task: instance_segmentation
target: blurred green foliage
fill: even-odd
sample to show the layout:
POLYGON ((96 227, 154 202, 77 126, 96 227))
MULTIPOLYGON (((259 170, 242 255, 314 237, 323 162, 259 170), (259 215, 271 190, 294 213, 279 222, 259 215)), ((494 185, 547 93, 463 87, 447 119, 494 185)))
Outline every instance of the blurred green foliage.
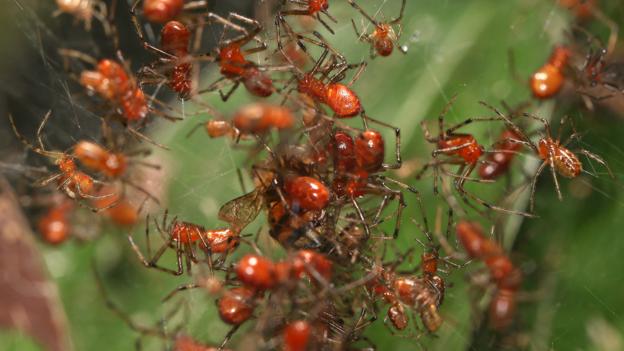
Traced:
POLYGON ((16 350, 25 351, 39 351, 43 350, 26 335, 22 334, 22 333, 5 330, 1 330, 0 333, 0 351, 12 351, 16 350))
MULTIPOLYGON (((507 337, 514 337, 530 350, 607 350, 620 339, 619 349, 624 349, 624 305, 620 288, 624 282, 618 253, 624 246, 621 230, 624 223, 621 177, 624 166, 624 128, 619 117, 603 111, 593 114, 583 110, 567 110, 556 110, 557 117, 567 113, 577 120, 578 129, 587 133, 583 140, 584 146, 607 159, 617 176, 616 180, 584 178, 575 182, 562 180, 563 202, 557 200, 550 175, 546 171, 539 183, 537 198, 538 219, 524 221, 517 234, 513 256, 527 274, 523 287, 526 297, 520 305, 517 325, 507 337), (591 184, 587 197, 576 198, 570 188, 591 184)), ((425 158, 429 153, 419 126, 421 119, 435 119, 452 94, 459 96, 446 118, 449 123, 461 121, 467 117, 492 114, 476 103, 481 99, 498 106, 501 99, 514 104, 530 99, 527 87, 513 80, 508 64, 508 50, 513 49, 519 73, 526 76, 545 61, 569 19, 552 1, 528 0, 500 1, 483 0, 461 1, 425 1, 408 1, 401 40, 409 45, 408 54, 374 59, 355 86, 369 115, 402 128, 404 159, 425 158)), ((158 301, 176 285, 190 281, 191 277, 176 278, 143 268, 129 248, 124 233, 111 231, 92 244, 69 243, 59 248, 44 248, 46 261, 60 291, 71 325, 71 332, 77 350, 131 350, 137 335, 105 307, 94 281, 91 265, 94 256, 111 298, 138 321, 152 326, 169 310, 158 301)), ((211 227, 220 225, 215 215, 220 204, 241 194, 235 171, 244 158, 244 152, 234 150, 227 140, 210 140, 199 132, 189 139, 184 135, 205 116, 191 116, 184 122, 165 126, 153 135, 157 141, 171 146, 170 158, 175 172, 171 178, 169 209, 183 219, 211 227)), ((430 350, 499 350, 506 339, 472 323, 465 274, 457 271, 448 277, 453 282, 441 310, 446 322, 436 337, 424 337, 418 340, 430 350)), ((213 302, 201 292, 184 293, 184 301, 193 308, 186 331, 203 341, 217 343, 228 329, 215 315, 213 302)), ((331 3, 331 13, 340 20, 334 27, 336 35, 330 39, 351 61, 368 60, 368 46, 357 42, 348 18, 360 18, 345 2, 331 3)), ((380 350, 410 350, 415 348, 415 340, 392 335, 380 321, 368 334, 380 350)), ((399 243, 413 245, 421 235, 408 221, 408 217, 419 217, 410 200, 399 243)), ((432 196, 430 178, 411 184, 423 191, 430 218, 442 200, 432 196)), ((372 12, 379 8, 387 19, 398 11, 399 0, 361 2, 372 12)), ((467 129, 481 135, 485 145, 496 139, 499 127, 474 125, 467 129)), ((229 103, 221 104, 215 99, 210 100, 226 113, 247 100, 246 92, 240 89, 229 103)), ((608 4, 604 11, 615 18, 622 18, 622 7, 608 4)), ((504 184, 494 184, 486 197, 502 190, 504 184)), ((157 349, 162 342, 152 340, 145 349, 157 349)), ((606 31, 597 23, 596 32, 604 38, 606 31)), ((143 229, 138 227, 133 234, 139 238, 143 229)), ((31 350, 17 346, 2 349, 31 350)))

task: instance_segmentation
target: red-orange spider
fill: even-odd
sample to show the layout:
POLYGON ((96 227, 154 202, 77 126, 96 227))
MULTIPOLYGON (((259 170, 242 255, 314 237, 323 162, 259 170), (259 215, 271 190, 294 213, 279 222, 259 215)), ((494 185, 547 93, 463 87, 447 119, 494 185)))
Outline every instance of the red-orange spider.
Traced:
POLYGON ((562 142, 561 137, 563 126, 567 120, 567 116, 561 119, 559 131, 557 138, 553 138, 551 128, 549 122, 543 118, 523 112, 523 116, 540 122, 544 127, 544 131, 545 135, 541 137, 537 143, 533 142, 519 127, 512 122, 510 118, 495 108, 484 102, 479 102, 483 105, 487 107, 496 113, 516 135, 521 137, 517 140, 510 140, 529 147, 533 152, 537 156, 543 161, 536 171, 531 183, 530 208, 530 212, 533 212, 534 206, 534 198, 537 180, 539 176, 548 165, 550 167, 558 198, 562 201, 562 196, 557 176, 557 174, 567 178, 574 178, 579 176, 582 172, 586 172, 577 154, 581 154, 597 162, 603 166, 611 177, 614 178, 613 173, 605 160, 599 156, 585 149, 580 149, 572 151, 568 147, 569 143, 580 138, 580 134, 575 131, 573 126, 573 132, 568 139, 562 142))
MULTIPOLYGON (((81 140, 76 143, 73 148, 73 157, 89 170, 102 174, 109 180, 113 181, 115 180, 120 181, 123 185, 122 194, 126 191, 125 186, 127 185, 139 191, 147 196, 155 202, 159 204, 159 200, 141 185, 137 184, 129 179, 127 170, 130 162, 146 167, 160 169, 160 166, 146 162, 137 160, 131 160, 133 156, 149 154, 144 150, 137 150, 133 152, 124 153, 112 150, 117 149, 109 128, 105 127, 103 133, 109 143, 112 147, 108 149, 97 143, 85 140, 81 140)), ((103 210, 117 206, 117 201, 101 201, 101 203, 109 203, 108 207, 100 209, 103 210)), ((116 195, 116 199, 121 201, 123 196, 116 195)))
POLYGON ((313 332, 314 326, 304 320, 296 320, 288 323, 284 328, 282 332, 283 338, 283 351, 303 351, 307 350, 309 345, 314 337, 314 333, 313 332))
POLYGON ((143 15, 149 22, 162 24, 175 19, 184 11, 206 9, 208 5, 208 2, 204 0, 198 0, 185 2, 184 0, 136 0, 131 7, 130 11, 132 16, 132 19, 136 27, 140 29, 138 22, 136 19, 136 9, 141 1, 143 1, 143 8, 142 6, 143 15))
POLYGON ((574 11, 575 17, 579 20, 583 21, 591 17, 596 9, 598 5, 598 0, 558 0, 558 4, 563 7, 571 11, 574 11))
MULTIPOLYGON (((513 161, 519 153, 523 145, 513 141, 521 138, 512 130, 506 127, 501 133, 498 139, 492 146, 496 148, 493 152, 487 153, 478 170, 478 174, 481 179, 490 180, 494 180, 504 175, 510 176, 509 170, 513 161)), ((518 116, 526 108, 531 104, 527 102, 522 103, 513 108, 508 105, 503 101, 503 105, 512 119, 518 116)))
POLYGON ((333 29, 320 17, 320 13, 322 13, 335 23, 338 21, 328 13, 329 5, 329 0, 288 0, 288 2, 301 6, 300 8, 285 10, 281 10, 278 14, 279 17, 288 16, 309 16, 313 17, 323 25, 330 33, 334 34, 333 29))
POLYGON ((306 211, 316 211, 325 209, 329 203, 331 193, 327 187, 320 181, 312 177, 304 176, 298 176, 286 179, 284 186, 284 191, 290 208, 297 212, 301 210, 306 211))
POLYGON ((402 0, 401 8, 398 17, 387 22, 381 22, 377 21, 352 0, 348 0, 352 7, 356 8, 362 15, 372 23, 375 28, 373 32, 369 34, 359 32, 354 21, 352 19, 352 25, 359 40, 370 43, 371 47, 370 54, 371 58, 375 58, 376 55, 385 56, 389 56, 393 51, 402 33, 401 22, 406 4, 406 0, 402 0), (399 28, 396 32, 393 28, 394 24, 399 28))
POLYGON ((515 309, 517 293, 522 281, 522 273, 520 269, 515 266, 499 244, 485 236, 481 227, 478 223, 461 220, 456 227, 457 238, 464 248, 469 257, 475 259, 482 261, 487 267, 489 271, 491 281, 495 283, 497 288, 490 302, 490 321, 493 328, 498 330, 502 330, 508 327, 513 320, 515 309))
POLYGON ((137 75, 141 84, 159 84, 166 82, 170 89, 176 92, 181 99, 187 99, 192 96, 197 84, 197 78, 192 76, 193 70, 198 68, 190 62, 194 59, 190 54, 189 46, 191 39, 191 32, 188 27, 181 22, 173 20, 166 22, 161 31, 161 48, 158 48, 146 42, 143 44, 145 48, 158 55, 159 59, 153 63, 140 69, 137 75))
POLYGON ((198 94, 214 91, 218 91, 223 101, 226 101, 237 88, 242 83, 250 94, 260 97, 268 97, 276 91, 272 79, 267 72, 285 70, 286 68, 278 66, 261 66, 245 58, 247 55, 265 50, 268 45, 257 36, 262 30, 262 25, 256 20, 231 12, 226 19, 215 14, 209 13, 208 18, 213 21, 222 24, 224 28, 215 53, 208 56, 218 62, 222 77, 208 86, 199 90, 198 94), (228 29, 242 34, 230 39, 224 38, 228 29), (228 92, 222 93, 221 88, 226 84, 234 83, 228 92), (259 46, 245 49, 245 45, 253 41, 257 42, 259 46), (233 22, 235 20, 251 28, 247 28, 233 22))
POLYGON ((227 136, 237 141, 242 138, 246 138, 255 135, 261 135, 266 133, 272 129, 281 130, 286 130, 292 128, 295 122, 295 117, 293 113, 289 108, 277 105, 262 103, 253 103, 242 106, 232 115, 232 121, 225 120, 216 110, 215 113, 219 116, 215 119, 211 119, 205 122, 200 122, 190 130, 187 136, 192 135, 199 127, 204 126, 205 131, 211 138, 215 138, 227 136))
MULTIPOLYGON (((398 201, 398 207, 396 213, 395 228, 393 232, 394 237, 398 236, 400 229, 402 213, 406 205, 402 191, 391 188, 390 184, 396 185, 415 194, 420 202, 419 194, 417 190, 397 180, 379 174, 381 171, 400 168, 402 161, 400 155, 400 137, 399 130, 395 129, 395 156, 396 164, 384 164, 385 152, 384 139, 379 131, 372 129, 366 129, 358 134, 355 140, 345 131, 336 131, 333 136, 331 155, 334 159, 334 171, 336 175, 333 182, 332 187, 338 199, 346 199, 350 201, 363 224, 366 235, 370 237, 370 229, 363 211, 356 199, 367 194, 374 194, 383 196, 383 200, 371 225, 378 221, 380 213, 390 201, 394 200, 398 201)), ((387 127, 394 128, 384 123, 379 123, 387 127)))
POLYGON ((560 91, 565 81, 564 69, 567 67, 571 54, 570 49, 564 46, 556 46, 547 63, 540 68, 531 76, 530 85, 531 90, 534 96, 539 99, 547 99, 552 97, 560 91))
POLYGON ((147 258, 143 254, 135 243, 131 233, 128 234, 128 238, 131 245, 137 256, 146 267, 155 269, 175 275, 181 275, 184 271, 184 262, 186 265, 187 274, 191 274, 191 269, 192 263, 198 263, 199 259, 196 252, 197 247, 209 257, 214 253, 226 255, 236 248, 239 242, 239 236, 237 232, 229 228, 213 229, 206 229, 199 225, 187 222, 179 221, 176 216, 167 224, 168 211, 166 210, 160 225, 155 218, 154 223, 157 230, 161 236, 165 241, 157 251, 152 255, 149 232, 150 223, 149 218, 149 214, 146 218, 146 230, 145 230, 147 253, 147 258), (159 265, 158 262, 162 256, 169 248, 174 249, 176 254, 177 270, 172 269, 159 265))
POLYGON ((105 2, 98 0, 55 0, 58 8, 53 12, 53 16, 57 16, 63 13, 65 13, 73 16, 75 20, 84 22, 84 26, 87 31, 90 31, 93 18, 97 19, 101 23, 105 33, 109 34, 111 30, 107 18, 107 8, 105 2))
POLYGON ((71 233, 72 225, 70 220, 71 214, 74 208, 74 203, 68 199, 64 199, 63 201, 50 207, 42 217, 38 220, 38 229, 44 240, 48 243, 53 245, 57 245, 62 243, 68 239, 71 233))
POLYGON ((396 267, 401 264, 402 259, 397 260, 399 261, 384 267, 373 267, 377 274, 376 277, 366 284, 372 294, 382 297, 384 301, 390 305, 387 312, 387 317, 396 330, 403 330, 407 328, 409 322, 407 313, 408 309, 412 309, 420 315, 422 323, 429 332, 436 332, 441 325, 443 321, 438 311, 439 303, 440 299, 436 296, 437 291, 421 278, 403 274, 399 274, 395 272, 396 267))
MULTIPOLYGON (((598 101, 609 98, 617 94, 621 94, 624 88, 624 64, 612 59, 618 36, 618 25, 610 19, 604 16, 601 12, 597 12, 597 17, 609 27, 610 35, 606 47, 600 39, 594 36, 581 27, 577 28, 578 32, 587 37, 587 44, 588 48, 583 65, 580 68, 578 73, 580 81, 579 93, 598 101), (612 93, 602 96, 594 96, 585 90, 600 86, 605 88, 612 93)), ((592 105, 585 100, 586 105, 591 109, 592 105)))
MULTIPOLYGON (((322 48, 323 52, 320 56, 311 70, 307 72, 301 71, 292 61, 291 63, 295 71, 295 75, 286 85, 284 89, 294 81, 296 81, 298 91, 312 98, 315 102, 325 104, 334 112, 334 116, 338 118, 350 118, 363 112, 360 99, 350 87, 360 76, 366 66, 365 62, 353 65, 347 64, 346 59, 325 40, 320 33, 314 31, 313 34, 318 40, 295 34, 288 24, 281 18, 277 17, 276 22, 278 47, 287 61, 291 60, 284 51, 280 38, 280 28, 284 27, 288 35, 303 46, 302 41, 309 42, 322 48), (344 79, 346 70, 359 68, 347 85, 338 82, 344 79), (323 65, 331 52, 329 65, 323 65), (321 78, 316 78, 317 74, 321 74, 321 78)), ((285 94, 285 99, 288 98, 293 89, 289 89, 285 94)))
POLYGON ((613 62, 608 62, 617 42, 618 25, 597 9, 593 9, 592 14, 609 28, 610 34, 606 48, 602 42, 580 26, 572 27, 575 32, 586 36, 588 40, 584 45, 589 47, 584 64, 579 69, 572 64, 573 56, 579 56, 578 49, 570 45, 562 46, 556 46, 547 62, 532 75, 529 84, 531 90, 534 96, 539 99, 548 99, 560 92, 565 82, 571 78, 575 79, 574 84, 578 93, 582 94, 587 106, 591 109, 592 105, 587 96, 600 101, 613 95, 595 97, 584 90, 593 87, 599 84, 615 92, 620 92, 624 86, 621 82, 621 65, 613 62), (599 50, 593 49, 597 43, 599 50))
POLYGON ((123 191, 113 186, 106 185, 98 192, 101 194, 111 194, 111 196, 104 198, 92 201, 93 207, 104 210, 103 215, 109 218, 114 225, 122 227, 131 227, 139 221, 139 213, 141 209, 130 202, 123 192, 123 191))
POLYGON ((481 165, 478 170, 479 177, 482 179, 491 180, 495 179, 507 173, 517 153, 521 148, 521 144, 512 141, 520 138, 515 132, 509 129, 504 129, 496 143, 496 149, 494 152, 486 154, 486 158, 481 165))
POLYGON ((454 187, 461 197, 463 202, 481 213, 468 199, 469 198, 489 209, 502 212, 531 217, 530 213, 512 210, 488 203, 465 189, 464 185, 467 180, 474 182, 488 182, 490 181, 477 178, 470 178, 470 175, 480 162, 484 162, 480 159, 485 153, 508 152, 503 150, 487 150, 477 142, 476 138, 470 134, 455 132, 459 129, 474 122, 483 122, 501 120, 496 117, 485 117, 469 118, 448 128, 444 127, 444 117, 456 98, 452 97, 438 117, 438 135, 433 138, 424 121, 421 124, 427 141, 436 145, 436 149, 432 152, 433 160, 427 163, 415 177, 419 180, 431 166, 434 171, 434 193, 438 193, 438 181, 441 176, 440 173, 454 178, 454 187), (448 172, 443 165, 456 165, 460 166, 458 174, 448 172), (446 156, 440 159, 441 155, 446 156))
POLYGON ((80 78, 80 84, 85 87, 88 91, 96 93, 119 108, 122 117, 129 122, 142 120, 147 116, 149 109, 147 99, 132 77, 127 72, 123 66, 115 61, 110 59, 103 59, 95 64, 95 70, 86 70, 81 73, 80 78))
MULTIPOLYGON (((89 175, 79 170, 77 165, 73 156, 65 152, 46 150, 42 138, 42 133, 45 126, 51 115, 51 111, 48 111, 38 128, 37 133, 38 146, 31 144, 17 129, 13 116, 9 113, 9 120, 13 130, 18 139, 29 149, 38 154, 53 159, 59 172, 36 182, 36 185, 43 187, 54 182, 58 183, 58 188, 62 190, 67 196, 74 200, 91 199, 97 199, 111 195, 95 196, 96 186, 103 184, 89 175)), ((98 212, 98 209, 88 207, 94 212, 98 212)))

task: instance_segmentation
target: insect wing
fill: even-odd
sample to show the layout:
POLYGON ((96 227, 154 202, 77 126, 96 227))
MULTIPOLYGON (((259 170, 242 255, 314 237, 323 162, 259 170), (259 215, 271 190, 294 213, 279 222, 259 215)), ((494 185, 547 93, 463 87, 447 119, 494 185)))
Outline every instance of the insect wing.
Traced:
POLYGON ((259 213, 262 206, 262 197, 259 191, 255 190, 254 191, 231 200, 224 204, 220 209, 218 215, 219 219, 229 223, 233 229, 241 230, 243 229, 256 218, 259 213))

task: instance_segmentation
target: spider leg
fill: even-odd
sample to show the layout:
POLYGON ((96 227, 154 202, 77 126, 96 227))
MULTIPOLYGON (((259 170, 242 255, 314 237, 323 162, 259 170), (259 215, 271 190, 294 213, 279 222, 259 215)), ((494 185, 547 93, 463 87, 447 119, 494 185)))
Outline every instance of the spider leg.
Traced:
MULTIPOLYGON (((315 17, 323 26, 324 27, 332 34, 335 34, 334 30, 330 27, 328 23, 323 20, 320 16, 321 15, 317 13, 315 17)), ((329 13, 324 12, 330 19, 334 19, 327 14, 329 13)), ((335 19, 334 22, 336 22, 335 19)))
POLYGON ((180 285, 173 290, 165 296, 162 300, 163 303, 169 300, 175 296, 179 292, 192 289, 199 288, 202 286, 196 283, 190 283, 188 284, 180 285))
POLYGON ((381 216, 381 215, 383 211, 386 207, 389 201, 391 196, 387 195, 384 195, 380 204, 377 209, 374 217, 373 222, 375 224, 379 223, 381 216))
POLYGON ((232 44, 241 46, 247 43, 256 37, 257 34, 261 32, 262 26, 258 21, 244 17, 240 15, 233 13, 228 14, 228 19, 224 18, 214 13, 211 12, 206 15, 209 21, 221 23, 224 27, 219 44, 220 47, 227 46, 232 44), (223 39, 226 31, 225 28, 229 28, 242 34, 234 38, 226 40, 223 39), (251 24, 255 27, 250 30, 236 24, 231 21, 231 18, 235 18, 247 24, 251 24))
POLYGON ((371 237, 370 229, 367 222, 363 212, 356 200, 355 197, 351 196, 350 200, 356 212, 364 227, 366 238, 367 239, 371 237))
POLYGON ((469 118, 453 126, 448 128, 445 132, 446 135, 452 134, 457 130, 465 126, 475 122, 490 121, 500 121, 500 118, 496 117, 472 117, 474 118, 469 118))
POLYGON ((149 213, 146 217, 146 224, 145 222, 146 229, 145 234, 146 248, 148 257, 150 257, 152 256, 152 252, 151 241, 149 237, 149 222, 150 216, 149 213))
MULTIPOLYGON (((537 146, 531 142, 530 138, 508 117, 496 108, 483 101, 479 101, 480 104, 493 111, 497 115, 503 119, 508 128, 512 130, 516 134, 532 148, 535 153, 539 153, 537 146)), ((523 113, 525 117, 536 119, 543 123, 544 123, 547 134, 550 136, 550 127, 548 123, 545 119, 535 116, 530 115, 523 113)))
POLYGON ((489 209, 496 211, 501 212, 528 217, 535 217, 535 215, 526 212, 513 210, 490 204, 477 196, 468 191, 464 188, 465 178, 471 173, 475 166, 474 164, 465 169, 463 173, 461 178, 455 181, 455 188, 460 194, 462 198, 467 205, 471 205, 466 197, 469 197, 481 205, 489 209))
POLYGON ((534 212, 536 186, 539 175, 543 172, 544 168, 549 164, 547 162, 543 162, 538 168, 532 180, 531 185, 530 204, 529 209, 530 207, 530 212, 534 212))
POLYGON ((165 338, 166 336, 162 331, 156 328, 151 328, 138 324, 124 311, 115 303, 111 300, 107 293, 103 283, 102 279, 94 263, 92 266, 93 272, 98 290, 105 301, 106 306, 116 315, 127 325, 133 330, 140 334, 145 335, 150 335, 157 336, 165 338))
POLYGON ((129 126, 127 126, 127 129, 129 133, 139 140, 142 140, 147 142, 158 147, 168 151, 170 150, 168 147, 155 141, 144 134, 129 126))
POLYGON ((446 134, 444 128, 444 118, 456 100, 457 98, 457 94, 454 94, 444 107, 440 114, 438 116, 438 126, 439 130, 438 131, 439 135, 437 140, 442 140, 446 139, 446 134))
POLYGON ((240 326, 241 325, 236 325, 232 327, 228 332, 221 343, 218 349, 220 351, 224 350, 225 345, 228 343, 231 338, 239 328, 240 326))
POLYGON ((608 173, 611 178, 615 178, 614 174, 605 160, 601 157, 589 151, 584 149, 580 149, 580 150, 575 151, 586 156, 591 159, 592 159, 602 165, 606 169, 608 173))
POLYGON ((211 92, 220 89, 224 86, 230 83, 230 81, 227 77, 223 76, 222 76, 212 83, 207 87, 202 89, 197 92, 197 95, 199 95, 207 92, 211 92))
POLYGON ((43 130, 48 121, 51 116, 51 110, 49 110, 44 117, 37 130, 37 131, 36 135, 40 150, 45 150, 45 147, 42 140, 42 136, 43 130))
MULTIPOLYGON (((402 215, 404 208, 408 206, 405 202, 403 193, 401 191, 395 190, 386 185, 383 180, 389 181, 400 186, 417 193, 417 191, 407 185, 395 180, 388 178, 382 177, 378 177, 379 184, 375 183, 367 185, 371 190, 376 190, 384 194, 384 198, 383 205, 387 202, 386 197, 389 199, 398 199, 398 207, 396 211, 395 228, 393 232, 393 236, 394 238, 398 237, 400 230, 402 215)), ((384 209, 380 207, 377 212, 380 212, 384 209)))
POLYGON ((352 26, 355 32, 357 38, 361 41, 368 41, 366 35, 365 37, 365 33, 360 33, 354 20, 352 18, 351 20, 352 26))
MULTIPOLYGON (((23 144, 34 152, 44 156, 47 156, 53 158, 61 158, 64 154, 60 152, 56 152, 48 151, 43 147, 42 142, 39 147, 33 145, 18 131, 12 114, 8 114, 9 121, 14 133, 20 141, 23 144)), ((51 113, 51 110, 49 110, 44 117, 43 123, 47 121, 51 113)), ((40 133, 42 129, 41 124, 38 129, 38 139, 41 143, 40 133)))
MULTIPOLYGON (((61 173, 57 173, 42 179, 35 182, 35 186, 42 187, 44 187, 58 179, 58 178, 63 176, 63 174, 61 173)), ((63 182, 65 183, 70 179, 68 178, 63 182)))
POLYGON ((406 4, 406 0, 402 0, 401 6, 398 17, 390 21, 389 24, 393 25, 395 24, 399 24, 401 21, 403 17, 406 4))
MULTIPOLYGON (((564 115, 560 120, 560 122, 557 134, 557 139, 555 140, 561 140, 562 138, 563 127, 568 120, 570 120, 568 115, 564 115)), ((573 128, 575 131, 574 125, 573 128)))
POLYGON ((184 260, 186 265, 187 274, 190 275, 192 274, 192 257, 193 255, 191 247, 191 243, 185 243, 182 248, 180 252, 180 254, 184 256, 184 260))
POLYGON ((554 160, 554 156, 552 151, 549 151, 549 157, 548 155, 551 172, 555 186, 555 187, 558 197, 558 198, 561 202, 563 199, 559 184, 558 179, 556 172, 554 160))
POLYGON ((287 33, 287 36, 290 37, 293 42, 313 61, 313 59, 304 44, 299 39, 297 35, 292 28, 280 13, 275 17, 276 35, 276 40, 278 48, 282 55, 299 73, 303 73, 292 60, 288 54, 284 51, 284 47, 281 40, 282 37, 281 32, 281 27, 283 26, 287 33))
POLYGON ((425 140, 431 143, 437 143, 439 139, 439 137, 435 137, 435 138, 431 136, 431 133, 424 120, 420 122, 421 129, 422 129, 424 134, 425 140))
MULTIPOLYGON (((184 264, 183 259, 185 258, 181 256, 183 256, 184 252, 182 248, 182 245, 181 240, 177 240, 179 241, 175 241, 176 245, 175 250, 176 251, 177 269, 176 275, 182 275, 184 271, 184 264)), ((191 273, 190 270, 190 266, 187 267, 187 272, 190 276, 191 273)), ((185 254, 184 256, 188 258, 185 254)))
POLYGON ((613 53, 615 49, 618 40, 618 36, 619 28, 618 24, 603 13, 600 9, 595 6, 593 6, 591 11, 594 16, 600 21, 604 23, 609 29, 610 33, 609 38, 607 42, 607 46, 606 50, 605 59, 608 59, 613 53))
MULTIPOLYGON (((366 12, 365 12, 363 8, 362 8, 358 5, 352 0, 347 0, 351 6, 360 12, 362 16, 366 18, 368 20, 375 26, 379 26, 379 23, 372 17, 366 12)), ((403 1, 403 5, 405 4, 405 0, 403 1)))
POLYGON ((395 134, 395 164, 383 164, 382 167, 386 169, 397 169, 401 168, 402 163, 401 154, 401 137, 400 128, 398 128, 389 124, 370 117, 363 112, 361 115, 364 121, 369 121, 376 124, 386 127, 393 130, 395 134))
POLYGON ((144 266, 148 268, 152 268, 168 273, 175 275, 181 275, 183 271, 177 271, 164 267, 162 267, 157 264, 155 264, 169 246, 170 242, 165 242, 152 258, 148 261, 140 250, 138 246, 134 241, 131 234, 129 234, 128 239, 133 250, 137 256, 144 266))
POLYGON ((450 147, 443 148, 437 149, 432 152, 432 156, 435 158, 439 154, 446 154, 466 148, 473 144, 473 143, 474 142, 470 141, 463 144, 450 147))
POLYGON ((254 19, 243 16, 235 12, 229 12, 227 19, 233 22, 232 20, 235 19, 244 24, 252 26, 252 29, 248 31, 249 33, 248 37, 243 43, 250 42, 248 41, 254 40, 260 44, 260 47, 255 49, 262 48, 262 50, 266 49, 267 45, 268 44, 256 36, 262 31, 262 24, 258 21, 254 19))
POLYGON ((367 67, 367 63, 366 62, 362 62, 358 64, 353 65, 355 66, 351 68, 351 65, 347 66, 347 69, 358 67, 357 71, 347 85, 349 87, 350 87, 359 79, 361 75, 367 67))
POLYGON ((223 94, 221 90, 218 90, 220 97, 222 100, 222 101, 226 102, 236 90, 239 87, 240 81, 236 80, 230 89, 224 94, 223 94))

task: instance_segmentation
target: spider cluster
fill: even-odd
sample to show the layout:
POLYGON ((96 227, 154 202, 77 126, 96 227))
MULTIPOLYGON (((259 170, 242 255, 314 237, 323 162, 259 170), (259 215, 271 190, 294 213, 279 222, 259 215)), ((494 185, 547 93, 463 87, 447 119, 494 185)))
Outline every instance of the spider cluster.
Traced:
MULTIPOLYGON (((403 165, 400 129, 367 112, 367 103, 357 92, 356 82, 366 76, 366 67, 400 51, 407 54, 400 43, 407 0, 395 0, 397 13, 389 21, 371 13, 362 1, 346 0, 345 7, 354 18, 334 18, 329 0, 285 0, 276 2, 270 19, 257 19, 237 13, 220 14, 212 11, 208 1, 136 0, 127 5, 136 41, 154 58, 134 71, 118 45, 117 23, 105 1, 59 1, 59 11, 84 22, 87 31, 100 22, 115 48, 99 58, 69 47, 59 49, 75 85, 102 121, 101 139, 79 140, 64 150, 56 150, 44 144, 45 127, 54 113, 45 114, 33 142, 23 135, 9 115, 15 134, 27 149, 50 160, 52 171, 34 185, 51 188, 54 200, 38 223, 44 240, 57 245, 72 236, 72 214, 83 207, 126 228, 130 247, 144 268, 171 276, 188 276, 188 282, 162 294, 164 305, 183 300, 187 290, 199 289, 215 302, 220 320, 231 327, 218 346, 209 346, 180 329, 166 330, 138 324, 111 300, 98 273, 96 279, 109 307, 139 334, 171 341, 175 350, 214 350, 253 344, 257 350, 328 350, 377 349, 364 331, 379 319, 394 333, 416 341, 434 336, 447 322, 444 304, 449 272, 480 264, 485 268, 486 281, 477 288, 490 298, 489 324, 501 334, 512 327, 524 272, 497 240, 486 235, 478 221, 489 221, 495 216, 537 217, 534 198, 540 174, 549 169, 559 199, 563 198, 559 177, 575 178, 585 171, 580 154, 597 163, 613 175, 605 159, 585 149, 574 150, 568 145, 581 137, 575 128, 569 138, 562 140, 565 117, 555 138, 548 120, 528 112, 532 102, 502 109, 480 102, 491 115, 475 117, 450 125, 444 120, 455 99, 451 99, 438 117, 436 133, 423 121, 424 141, 432 145, 431 153, 414 178, 400 179, 395 176, 403 165), (163 101, 168 94, 198 107, 210 117, 190 124, 187 137, 200 138, 195 132, 202 127, 210 138, 224 138, 247 156, 239 174, 243 191, 223 204, 213 218, 223 223, 213 227, 189 221, 131 174, 138 169, 158 170, 161 165, 145 159, 154 146, 168 152, 168 147, 144 133, 156 118, 175 125, 189 117, 163 101), (509 208, 504 200, 488 201, 474 190, 514 175, 518 155, 536 157, 541 163, 516 188, 528 188, 529 210, 509 208), (352 62, 332 39, 335 25, 351 22, 356 40, 370 46, 370 61, 352 62), (430 188, 439 197, 435 228, 431 231, 421 192, 430 188), (480 143, 481 136, 465 131, 474 124, 496 127, 501 134, 489 147, 480 143), (230 104, 235 93, 253 100, 224 113, 207 102, 211 96, 230 104), (219 37, 214 47, 204 48, 202 36, 216 31, 219 37), (449 209, 445 234, 440 228, 442 207, 449 209), (406 217, 412 219, 416 233, 401 229, 406 217), (264 223, 257 233, 249 233, 251 222, 264 223), (243 179, 252 179, 253 189, 247 191, 243 179), (433 187, 422 179, 432 175, 433 187), (157 206, 148 212, 145 203, 157 206)), ((603 99, 584 93, 588 86, 605 85, 615 94, 620 92, 616 64, 610 61, 615 39, 610 39, 607 49, 593 50, 602 44, 584 29, 576 29, 592 42, 577 39, 556 47, 549 61, 531 77, 529 86, 536 100, 554 99, 569 81, 587 102, 603 99), (587 50, 584 64, 574 65, 583 49, 587 50)), ((591 2, 560 2, 575 12, 580 24, 595 18, 617 32, 612 22, 591 2)))

